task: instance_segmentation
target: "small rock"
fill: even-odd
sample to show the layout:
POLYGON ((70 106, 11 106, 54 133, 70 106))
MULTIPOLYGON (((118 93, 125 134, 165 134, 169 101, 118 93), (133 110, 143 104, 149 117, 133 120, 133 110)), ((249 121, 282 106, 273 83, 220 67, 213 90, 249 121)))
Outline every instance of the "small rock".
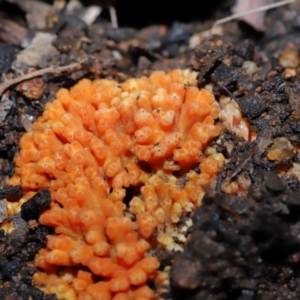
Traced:
POLYGON ((23 193, 23 190, 21 186, 19 185, 14 185, 12 186, 5 186, 4 188, 0 189, 0 199, 9 197, 10 196, 16 196, 21 197, 23 193))
POLYGON ((271 172, 267 172, 264 177, 265 181, 266 188, 270 191, 276 193, 274 194, 283 192, 286 188, 284 184, 276 173, 271 172))
POLYGON ((265 111, 267 107, 264 104, 259 98, 254 95, 254 93, 249 93, 249 95, 247 95, 241 98, 238 103, 240 107, 242 112, 246 117, 250 117, 254 118, 259 116, 260 115, 265 111))
POLYGON ((299 65, 300 61, 299 56, 297 50, 293 49, 286 49, 281 52, 279 57, 279 61, 282 66, 286 68, 297 68, 299 65))
MULTIPOLYGON (((21 213, 19 211, 18 213, 14 213, 11 218, 13 223, 15 227, 15 230, 22 229, 27 229, 28 225, 27 227, 27 222, 21 217, 21 213)), ((12 238, 14 234, 11 234, 11 236, 12 238)), ((17 232, 16 230, 14 233, 17 232)))
POLYGON ((267 154, 267 158, 272 161, 282 161, 287 160, 292 158, 294 154, 294 150, 293 146, 287 138, 283 137, 278 137, 274 139, 273 144, 269 149, 267 154))
POLYGON ((4 94, 3 95, 1 99, 0 106, 0 122, 1 122, 5 119, 9 112, 13 104, 13 101, 8 97, 4 94))
POLYGON ((56 38, 56 35, 48 33, 38 32, 31 42, 31 44, 24 50, 19 53, 15 62, 14 63, 14 67, 17 69, 23 69, 27 67, 35 67, 44 68, 53 65, 57 64, 59 57, 59 52, 52 44, 56 38))
POLYGON ((213 82, 217 84, 220 83, 226 87, 227 87, 234 84, 236 81, 236 74, 234 68, 230 67, 223 63, 220 63, 220 64, 216 66, 214 70, 211 74, 211 78, 213 82))
POLYGON ((290 79, 296 77, 296 70, 291 68, 286 68, 284 72, 284 78, 286 79, 290 79))
POLYGON ((250 61, 244 61, 242 65, 242 68, 245 69, 246 73, 250 75, 251 75, 257 72, 258 68, 256 64, 254 63, 256 62, 250 61))

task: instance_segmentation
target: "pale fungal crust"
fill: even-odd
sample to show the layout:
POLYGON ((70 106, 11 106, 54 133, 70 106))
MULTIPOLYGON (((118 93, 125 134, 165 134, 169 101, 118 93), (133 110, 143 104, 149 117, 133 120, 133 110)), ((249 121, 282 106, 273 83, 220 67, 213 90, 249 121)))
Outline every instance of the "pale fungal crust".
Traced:
POLYGON ((244 138, 246 141, 253 140, 254 140, 256 135, 253 131, 252 133, 250 126, 246 120, 242 117, 242 114, 238 105, 235 101, 227 97, 222 96, 219 101, 220 103, 221 112, 220 115, 220 119, 226 128, 235 132, 237 136, 244 138))
MULTIPOLYGON (((20 142, 20 153, 16 160, 16 173, 10 180, 10 185, 21 184, 25 192, 24 199, 28 199, 41 188, 50 188, 53 200, 51 207, 41 215, 39 222, 54 227, 56 235, 49 236, 46 249, 41 249, 34 262, 42 271, 34 275, 35 283, 48 293, 55 293, 59 299, 154 299, 154 293, 147 285, 147 281, 156 278, 156 282, 167 280, 167 276, 155 271, 160 267, 157 259, 147 254, 151 247, 165 248, 171 250, 181 248, 175 241, 185 242, 185 237, 177 223, 196 207, 200 206, 204 193, 204 187, 213 187, 216 177, 226 158, 211 149, 203 154, 207 144, 220 134, 221 129, 214 121, 219 117, 220 109, 213 95, 208 89, 197 89, 196 73, 188 70, 175 70, 169 73, 154 71, 149 78, 130 79, 120 84, 116 81, 101 79, 92 81, 83 79, 69 90, 60 89, 53 103, 48 103, 42 116, 33 125, 33 131, 24 134, 20 142), (66 267, 61 273, 61 266, 66 267)), ((185 231, 189 224, 181 224, 185 231)), ((11 211, 17 211, 16 207, 11 206, 11 211)))

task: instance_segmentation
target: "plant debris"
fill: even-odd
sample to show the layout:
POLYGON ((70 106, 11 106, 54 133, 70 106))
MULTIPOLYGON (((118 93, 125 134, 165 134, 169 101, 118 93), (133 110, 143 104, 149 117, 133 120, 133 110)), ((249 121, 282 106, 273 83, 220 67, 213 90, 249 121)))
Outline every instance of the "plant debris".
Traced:
MULTIPOLYGON (((91 57, 86 57, 88 58, 83 59, 77 63, 73 63, 65 66, 53 66, 39 70, 34 71, 25 73, 20 75, 16 78, 9 79, 7 78, 0 86, 0 95, 7 89, 11 86, 24 81, 46 74, 51 74, 55 76, 58 76, 64 73, 69 73, 75 70, 80 68, 84 64, 91 60, 91 57)), ((19 91, 24 89, 23 85, 18 87, 19 91)), ((28 96, 25 92, 24 94, 28 96)))

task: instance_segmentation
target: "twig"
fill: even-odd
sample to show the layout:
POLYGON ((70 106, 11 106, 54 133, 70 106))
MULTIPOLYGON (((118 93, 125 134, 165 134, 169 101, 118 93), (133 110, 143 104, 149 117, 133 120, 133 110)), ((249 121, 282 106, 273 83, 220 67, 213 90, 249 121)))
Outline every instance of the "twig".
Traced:
POLYGON ((225 87, 227 86, 224 86, 221 82, 217 82, 217 84, 227 92, 231 99, 232 99, 238 104, 236 97, 225 87))
POLYGON ((251 160, 254 155, 254 153, 250 153, 252 154, 250 155, 242 162, 240 166, 238 166, 236 170, 230 175, 224 179, 224 182, 228 182, 230 181, 241 172, 246 164, 251 160))
POLYGON ((23 81, 31 79, 35 77, 38 77, 48 73, 49 74, 53 74, 54 76, 58 76, 62 74, 63 73, 69 73, 77 69, 80 69, 81 66, 89 60, 94 58, 92 57, 87 57, 76 63, 72 63, 68 65, 64 66, 52 66, 42 69, 26 74, 22 74, 19 76, 15 78, 9 79, 5 79, 3 83, 1 84, 0 85, 0 96, 10 87, 23 81))
POLYGON ((213 24, 212 28, 222 24, 247 15, 262 11, 267 10, 285 5, 290 4, 299 0, 285 0, 275 3, 262 6, 246 11, 239 13, 234 14, 228 17, 223 18, 218 20, 213 24))

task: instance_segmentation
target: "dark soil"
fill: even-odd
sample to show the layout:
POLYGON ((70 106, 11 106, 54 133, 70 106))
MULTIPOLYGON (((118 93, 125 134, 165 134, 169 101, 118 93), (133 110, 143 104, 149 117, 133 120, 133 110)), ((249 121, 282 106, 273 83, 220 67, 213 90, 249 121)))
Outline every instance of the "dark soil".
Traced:
POLYGON ((249 194, 247 199, 239 197, 229 197, 219 194, 212 196, 206 196, 201 209, 196 210, 193 216, 194 225, 184 251, 177 256, 171 273, 172 293, 174 299, 228 299, 233 300, 264 299, 300 299, 299 278, 300 239, 298 235, 300 222, 300 210, 299 191, 294 193, 289 192, 288 183, 281 181, 275 173, 262 170, 256 170, 254 178, 260 182, 249 194))
POLYGON ((286 170, 294 163, 300 163, 300 154, 296 150, 300 145, 300 107, 298 101, 300 95, 299 50, 300 6, 298 2, 269 11, 265 18, 266 30, 259 33, 246 24, 236 21, 225 23, 218 35, 209 36, 204 32, 211 28, 217 19, 230 15, 230 9, 236 1, 212 0, 207 3, 189 0, 167 10, 160 8, 160 1, 115 1, 120 28, 111 29, 108 10, 89 26, 79 18, 93 1, 84 1, 84 6, 73 12, 53 10, 53 1, 34 1, 34 5, 44 3, 42 11, 51 10, 45 16, 32 13, 33 3, 29 1, 0 1, 0 67, 3 82, 29 72, 57 65, 65 66, 87 57, 94 57, 89 62, 80 66, 80 70, 55 74, 48 73, 41 77, 10 87, 1 95, 0 116, 0 222, 14 222, 16 230, 7 235, 0 231, 0 299, 55 299, 55 296, 46 296, 32 285, 31 276, 36 270, 32 262, 37 251, 45 245, 46 234, 51 233, 51 229, 40 226, 37 221, 39 214, 51 202, 48 190, 43 190, 23 206, 21 212, 8 220, 6 214, 6 200, 18 200, 22 194, 21 187, 7 188, 6 181, 14 172, 13 158, 18 150, 18 142, 23 132, 30 129, 31 123, 42 113, 45 103, 53 100, 56 92, 61 86, 69 87, 82 77, 103 77, 124 80, 128 77, 146 75, 157 69, 167 70, 190 67, 199 71, 199 88, 213 81, 216 99, 222 95, 230 96, 237 102, 244 116, 258 135, 255 141, 248 142, 226 129, 212 145, 225 155, 228 161, 218 178, 216 190, 208 192, 202 207, 193 213, 193 224, 184 251, 173 256, 160 254, 163 265, 173 261, 174 265, 171 272, 171 284, 162 297, 169 299, 220 299, 235 300, 300 299, 299 283, 300 245, 300 183, 294 174, 287 175, 282 171, 279 179, 276 171, 286 170), (222 182, 234 180, 242 173, 252 180, 247 196, 226 196, 221 192, 222 182), (274 160, 269 160, 267 156, 271 145, 278 143, 284 155, 274 160), (254 62, 259 70, 252 75, 246 72, 243 64, 248 61, 254 62), (44 33, 47 42, 32 42, 37 33, 44 33), (289 142, 295 147, 291 153, 286 149, 289 142), (294 76, 287 73, 286 68, 294 70, 294 76))

